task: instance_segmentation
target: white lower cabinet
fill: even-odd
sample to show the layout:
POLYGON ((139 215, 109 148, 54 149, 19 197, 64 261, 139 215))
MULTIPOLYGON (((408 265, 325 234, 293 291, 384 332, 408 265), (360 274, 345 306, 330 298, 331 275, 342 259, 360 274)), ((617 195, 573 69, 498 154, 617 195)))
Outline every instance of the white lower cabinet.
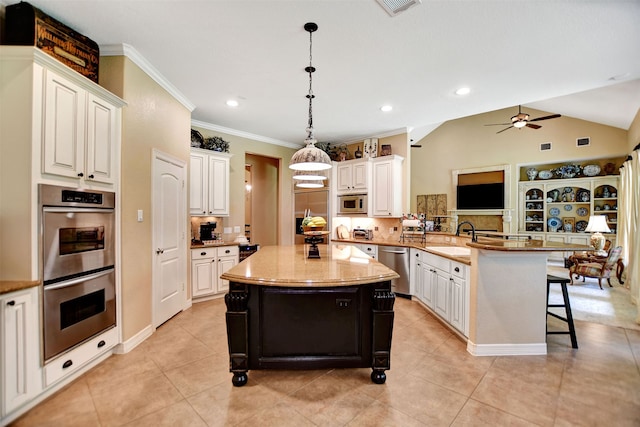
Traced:
POLYGON ((219 247, 210 247, 191 250, 191 265, 192 297, 196 298, 208 296, 227 291, 229 286, 228 281, 220 278, 220 276, 238 263, 239 254, 239 250, 238 246, 223 246, 219 247))
POLYGON ((419 250, 415 250, 412 254, 413 265, 411 270, 415 287, 415 295, 437 315, 464 335, 468 337, 469 266, 455 261, 419 250))
POLYGON ((0 299, 0 342, 2 350, 0 354, 0 366, 1 370, 0 387, 0 422, 7 415, 36 397, 43 390, 40 360, 39 298, 38 296, 39 286, 4 294, 0 299))

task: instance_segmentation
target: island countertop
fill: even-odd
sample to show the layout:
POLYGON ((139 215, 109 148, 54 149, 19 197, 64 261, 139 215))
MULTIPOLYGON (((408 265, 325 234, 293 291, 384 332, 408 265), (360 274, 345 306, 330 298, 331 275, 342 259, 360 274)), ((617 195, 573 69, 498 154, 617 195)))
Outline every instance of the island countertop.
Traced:
POLYGON ((592 246, 558 242, 554 242, 542 240, 522 240, 524 241, 512 240, 487 239, 477 242, 469 241, 465 245, 477 249, 514 252, 523 251, 543 252, 562 251, 584 251, 591 250, 592 246))
POLYGON ((394 279, 400 276, 395 272, 358 249, 351 246, 337 244, 319 245, 321 259, 307 259, 309 245, 283 246, 269 246, 263 247, 240 263, 221 275, 222 279, 240 283, 270 286, 299 287, 325 287, 348 286, 366 284, 394 279))

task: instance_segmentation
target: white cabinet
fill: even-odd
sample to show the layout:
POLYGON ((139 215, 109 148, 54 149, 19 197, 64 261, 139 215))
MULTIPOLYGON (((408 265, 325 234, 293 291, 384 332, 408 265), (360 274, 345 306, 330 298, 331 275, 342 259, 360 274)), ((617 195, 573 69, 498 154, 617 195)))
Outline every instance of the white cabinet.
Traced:
POLYGON ((115 183, 115 174, 117 146, 120 139, 120 107, 82 87, 71 78, 67 78, 45 69, 44 74, 43 129, 43 173, 77 179, 111 184, 115 183))
POLYGON ((6 294, 0 297, 0 342, 2 350, 0 354, 0 366, 1 370, 0 391, 1 400, 0 415, 3 417, 37 396, 42 390, 42 371, 40 365, 40 332, 38 286, 6 294))
POLYGON ((402 217, 402 165, 403 159, 401 156, 391 155, 372 159, 372 183, 370 187, 369 197, 371 201, 371 210, 370 215, 376 217, 402 217))
POLYGON ((370 164, 367 160, 358 159, 356 160, 352 160, 334 163, 336 170, 336 184, 337 194, 364 193, 368 193, 368 186, 370 170, 370 164))
POLYGON ((220 276, 238 263, 239 254, 239 250, 238 246, 223 246, 219 247, 210 247, 191 250, 191 267, 192 297, 196 298, 208 296, 227 291, 229 286, 228 281, 220 278, 220 276))
POLYGON ((192 149, 190 157, 190 214, 196 216, 229 216, 229 183, 230 161, 231 155, 227 153, 222 153, 199 149, 192 149))
POLYGON ((374 244, 359 244, 355 246, 369 256, 374 259, 377 259, 377 252, 378 246, 374 244))

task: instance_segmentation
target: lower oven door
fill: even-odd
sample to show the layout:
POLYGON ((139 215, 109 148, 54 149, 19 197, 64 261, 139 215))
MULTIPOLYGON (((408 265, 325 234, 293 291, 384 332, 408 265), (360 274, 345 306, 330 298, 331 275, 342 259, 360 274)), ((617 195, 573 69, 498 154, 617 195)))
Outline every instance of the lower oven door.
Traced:
POLYGON ((103 271, 44 286, 44 357, 46 361, 97 334, 115 325, 116 316, 115 307, 115 271, 113 267, 103 271))

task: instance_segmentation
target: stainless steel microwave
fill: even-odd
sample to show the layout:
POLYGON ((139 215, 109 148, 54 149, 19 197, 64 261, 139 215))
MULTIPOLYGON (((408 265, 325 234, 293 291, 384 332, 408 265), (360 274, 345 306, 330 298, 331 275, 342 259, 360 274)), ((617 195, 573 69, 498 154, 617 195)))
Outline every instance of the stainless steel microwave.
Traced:
POLYGON ((353 194, 351 195, 342 195, 338 196, 338 214, 347 215, 351 215, 356 214, 360 215, 362 214, 366 215, 368 213, 367 208, 367 194, 353 194))

